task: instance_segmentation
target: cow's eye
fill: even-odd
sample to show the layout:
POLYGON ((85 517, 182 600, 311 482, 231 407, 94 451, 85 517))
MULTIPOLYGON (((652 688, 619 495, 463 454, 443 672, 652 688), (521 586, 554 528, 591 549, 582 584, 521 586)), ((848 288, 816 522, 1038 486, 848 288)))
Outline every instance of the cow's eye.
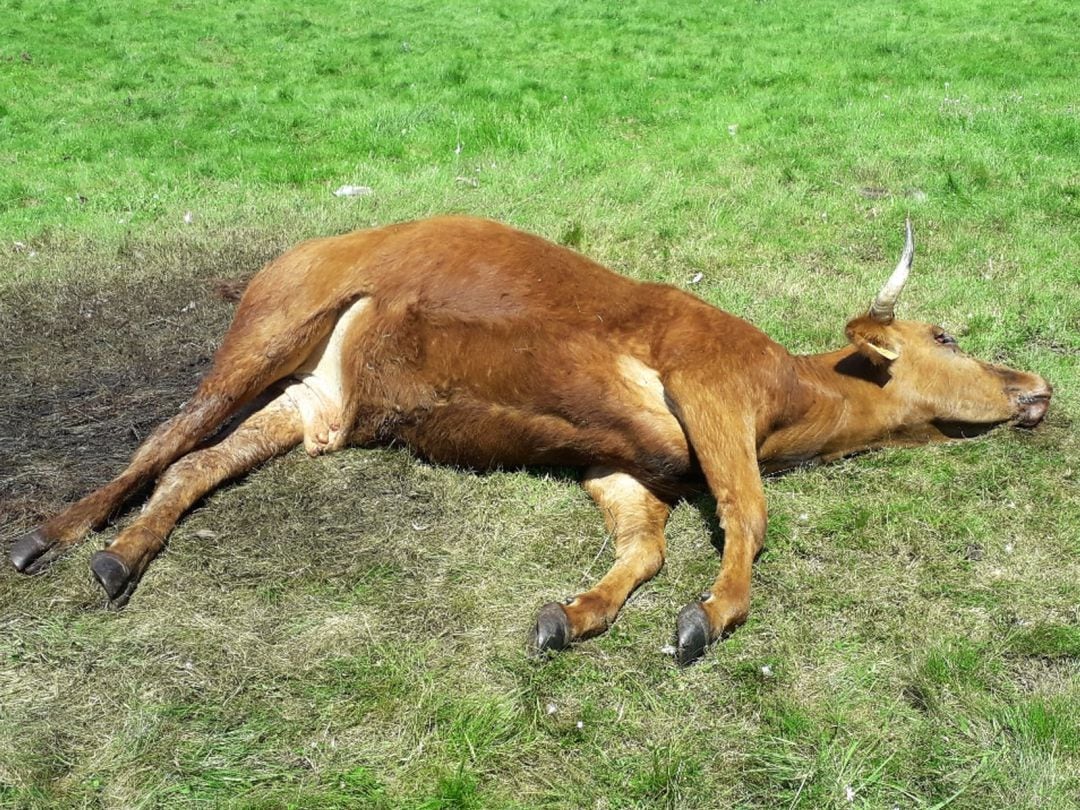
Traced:
POLYGON ((935 339, 938 344, 953 346, 957 345, 957 341, 955 337, 943 331, 935 333, 935 339))

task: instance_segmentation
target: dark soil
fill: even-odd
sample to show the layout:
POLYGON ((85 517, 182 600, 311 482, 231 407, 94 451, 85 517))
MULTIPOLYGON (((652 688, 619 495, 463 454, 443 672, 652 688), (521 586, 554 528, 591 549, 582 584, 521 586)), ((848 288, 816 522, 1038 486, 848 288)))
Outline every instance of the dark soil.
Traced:
MULTIPOLYGON (((193 391, 231 319, 233 304, 222 297, 221 282, 227 278, 247 278, 278 251, 275 245, 193 252, 177 245, 143 249, 126 247, 100 275, 110 280, 9 285, 0 296, 0 536, 16 535, 117 474, 146 434, 175 411, 193 391)), ((93 278, 93 268, 86 268, 82 278, 93 278)))

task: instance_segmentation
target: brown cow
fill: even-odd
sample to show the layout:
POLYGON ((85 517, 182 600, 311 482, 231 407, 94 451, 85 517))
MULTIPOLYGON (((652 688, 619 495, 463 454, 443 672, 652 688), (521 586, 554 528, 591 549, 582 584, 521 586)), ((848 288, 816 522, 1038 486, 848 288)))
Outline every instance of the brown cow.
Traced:
POLYGON ((312 456, 353 445, 401 442, 430 460, 473 466, 563 465, 584 468, 584 487, 601 508, 615 541, 615 564, 594 588, 567 601, 542 606, 530 642, 535 651, 554 650, 607 629, 634 588, 658 573, 665 556, 664 528, 674 500, 704 483, 715 497, 725 540, 720 574, 708 592, 679 612, 677 659, 686 664, 748 616, 751 565, 765 536, 766 508, 760 473, 840 457, 863 449, 962 438, 1003 422, 1033 428, 1047 412, 1052 389, 1041 377, 968 358, 939 326, 894 319, 894 305, 910 269, 914 249, 909 222, 902 260, 866 314, 847 323, 848 347, 820 355, 794 356, 753 326, 676 288, 628 280, 565 248, 491 221, 442 217, 305 242, 271 263, 252 279, 210 371, 181 411, 149 436, 120 476, 15 542, 10 556, 17 569, 31 572, 105 522, 133 492, 160 475, 147 507, 89 565, 114 604, 123 605, 180 516, 213 488, 302 442, 312 456), (232 418, 231 427, 215 436, 214 430, 232 418))

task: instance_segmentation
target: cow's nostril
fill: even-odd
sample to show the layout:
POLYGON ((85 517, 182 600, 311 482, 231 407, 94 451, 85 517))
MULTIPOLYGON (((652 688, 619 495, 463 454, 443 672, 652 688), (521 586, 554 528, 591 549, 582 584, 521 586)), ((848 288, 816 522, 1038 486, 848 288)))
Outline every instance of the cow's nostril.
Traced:
POLYGON ((1041 393, 1023 395, 1018 398, 1019 403, 1027 405, 1034 404, 1040 402, 1048 402, 1052 396, 1049 392, 1041 393))

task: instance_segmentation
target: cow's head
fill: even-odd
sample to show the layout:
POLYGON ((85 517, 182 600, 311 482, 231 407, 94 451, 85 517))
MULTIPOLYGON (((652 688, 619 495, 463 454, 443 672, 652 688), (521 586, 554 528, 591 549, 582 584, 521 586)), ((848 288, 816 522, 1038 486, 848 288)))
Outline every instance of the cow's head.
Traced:
POLYGON ((873 364, 891 407, 897 408, 895 426, 907 433, 932 437, 951 438, 974 435, 997 424, 1009 423, 1028 428, 1036 426, 1046 414, 1053 389, 1039 375, 985 362, 969 356, 960 349, 955 339, 938 325, 897 319, 894 315, 895 305, 912 265, 914 246, 911 224, 908 220, 906 244, 899 263, 865 315, 847 323, 846 334, 861 356, 873 364))

